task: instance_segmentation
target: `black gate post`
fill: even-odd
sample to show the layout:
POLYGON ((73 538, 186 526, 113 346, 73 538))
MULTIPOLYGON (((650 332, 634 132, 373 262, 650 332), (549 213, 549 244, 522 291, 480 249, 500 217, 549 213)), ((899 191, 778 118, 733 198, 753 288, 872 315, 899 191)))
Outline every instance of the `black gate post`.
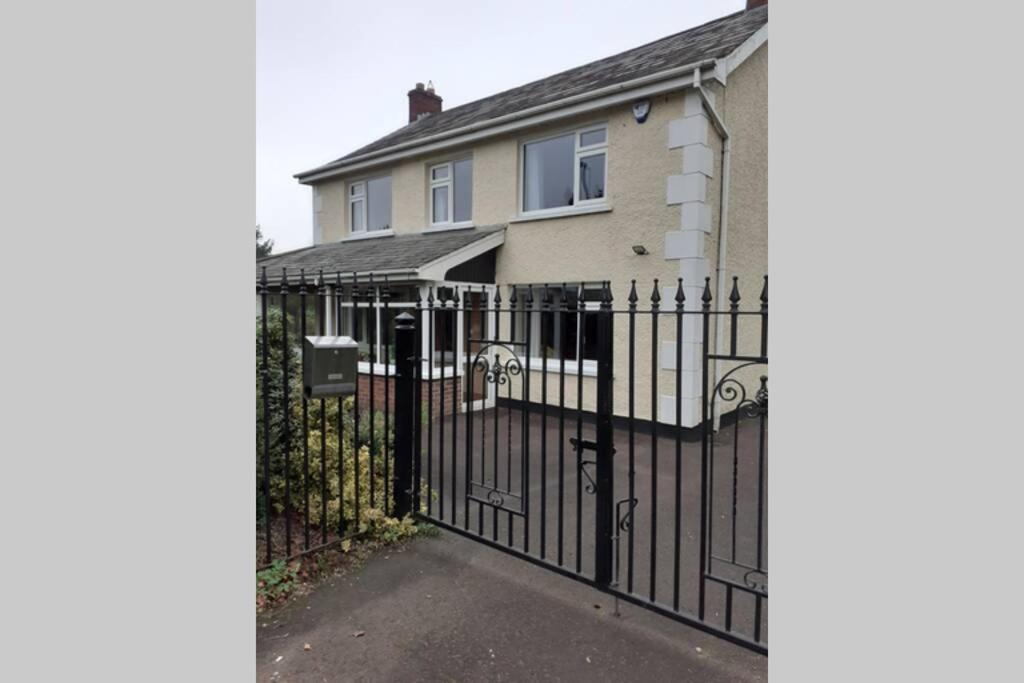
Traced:
POLYGON ((596 501, 595 582, 602 585, 609 585, 613 579, 614 495, 613 469, 612 384, 613 334, 613 319, 610 286, 606 281, 603 287, 597 326, 598 346, 596 453, 596 501))
POLYGON ((402 518, 411 512, 414 416, 416 408, 415 403, 415 352, 416 322, 414 317, 406 311, 396 317, 395 338, 395 356, 396 362, 395 385, 395 422, 393 496, 395 504, 395 517, 402 518))

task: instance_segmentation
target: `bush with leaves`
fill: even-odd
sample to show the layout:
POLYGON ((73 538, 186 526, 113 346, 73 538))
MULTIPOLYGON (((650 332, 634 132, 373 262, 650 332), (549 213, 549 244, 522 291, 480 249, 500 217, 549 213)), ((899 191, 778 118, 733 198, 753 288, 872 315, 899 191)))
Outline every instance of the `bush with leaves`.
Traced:
POLYGON ((291 501, 290 514, 300 517, 304 514, 306 491, 309 495, 310 523, 318 528, 325 520, 329 529, 336 531, 343 511, 348 531, 353 531, 357 501, 356 479, 359 483, 360 531, 367 528, 365 513, 373 507, 393 509, 394 502, 385 474, 393 472, 394 429, 384 430, 384 414, 374 410, 372 424, 369 410, 360 410, 360 446, 358 457, 353 448, 354 421, 353 398, 315 399, 307 403, 308 423, 308 475, 305 460, 300 341, 291 334, 285 350, 283 321, 280 311, 270 309, 267 316, 267 404, 269 435, 270 503, 264 499, 264 423, 262 355, 263 351, 262 321, 257 321, 257 447, 256 456, 257 486, 257 522, 262 523, 264 514, 284 515, 287 496, 291 501), (284 389, 284 368, 286 352, 289 378, 287 406, 284 389), (327 502, 327 520, 321 519, 324 494, 327 502), (371 507, 371 446, 375 454, 372 464, 373 479, 371 507), (339 465, 344 478, 343 491, 339 485, 339 465), (339 405, 341 409, 341 440, 339 444, 339 405))

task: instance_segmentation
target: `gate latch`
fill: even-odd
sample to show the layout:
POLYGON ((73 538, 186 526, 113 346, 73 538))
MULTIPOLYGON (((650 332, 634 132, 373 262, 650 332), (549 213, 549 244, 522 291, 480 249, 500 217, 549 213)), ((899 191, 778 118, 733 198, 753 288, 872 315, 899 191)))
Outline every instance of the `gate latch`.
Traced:
MULTIPOLYGON (((596 461, 592 460, 580 460, 579 471, 584 475, 588 482, 585 488, 586 493, 593 494, 597 491, 597 486, 595 481, 586 467, 589 465, 596 465, 596 461)), ((571 437, 569 440, 574 451, 579 452, 585 450, 592 450, 596 452, 598 447, 595 441, 588 440, 571 437)), ((612 455, 616 454, 616 450, 613 446, 612 451, 612 455)))

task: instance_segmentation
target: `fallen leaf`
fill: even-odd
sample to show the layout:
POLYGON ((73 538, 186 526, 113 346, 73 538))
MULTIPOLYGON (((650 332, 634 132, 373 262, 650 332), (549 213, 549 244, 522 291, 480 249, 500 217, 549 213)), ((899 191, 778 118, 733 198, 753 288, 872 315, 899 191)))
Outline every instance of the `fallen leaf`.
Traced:
POLYGON ((365 635, 365 631, 359 630, 360 631, 355 631, 352 635, 357 638, 365 635))
POLYGON ((304 650, 306 651, 310 651, 313 649, 312 648, 311 644, 307 643, 305 643, 303 647, 304 650))
POLYGON ((591 663, 591 659, 588 655, 586 658, 586 661, 588 664, 591 663))
POLYGON ((275 659, 275 663, 278 663, 283 660, 283 656, 279 656, 275 659))

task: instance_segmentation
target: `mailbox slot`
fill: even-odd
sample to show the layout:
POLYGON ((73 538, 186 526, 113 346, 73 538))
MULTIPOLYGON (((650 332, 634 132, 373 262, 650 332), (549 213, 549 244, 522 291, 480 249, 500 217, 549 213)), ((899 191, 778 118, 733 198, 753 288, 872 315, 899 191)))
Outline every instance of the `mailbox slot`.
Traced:
POLYGON ((335 396, 347 396, 356 393, 358 377, 358 343, 346 336, 307 336, 304 340, 304 360, 303 375, 304 393, 307 398, 321 398, 335 396))

